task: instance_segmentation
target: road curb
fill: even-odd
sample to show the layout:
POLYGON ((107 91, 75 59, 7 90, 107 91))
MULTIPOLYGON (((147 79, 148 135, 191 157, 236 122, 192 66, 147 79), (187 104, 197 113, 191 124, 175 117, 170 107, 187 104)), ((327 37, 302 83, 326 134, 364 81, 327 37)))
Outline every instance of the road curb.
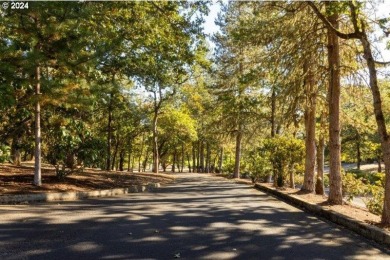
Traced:
POLYGON ((61 201, 71 201, 88 198, 97 197, 109 197, 117 195, 121 195, 131 193, 138 193, 142 192, 151 191, 161 186, 160 183, 152 183, 145 185, 132 185, 126 188, 119 188, 103 190, 97 190, 85 192, 68 192, 46 193, 29 194, 7 195, 0 195, 0 204, 8 204, 23 203, 38 202, 61 201))
POLYGON ((390 246, 390 234, 375 226, 370 225, 366 223, 349 217, 341 214, 332 210, 323 208, 323 207, 313 204, 307 202, 295 197, 293 197, 257 183, 253 185, 252 183, 247 181, 237 180, 236 183, 247 184, 251 184, 257 189, 267 193, 304 210, 318 216, 326 219, 332 222, 342 226, 360 235, 386 246, 390 246))

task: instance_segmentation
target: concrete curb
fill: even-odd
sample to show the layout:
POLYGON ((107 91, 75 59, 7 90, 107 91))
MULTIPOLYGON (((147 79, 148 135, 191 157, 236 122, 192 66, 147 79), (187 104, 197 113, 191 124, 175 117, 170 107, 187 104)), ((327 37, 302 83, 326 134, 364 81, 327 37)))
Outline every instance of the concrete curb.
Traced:
POLYGON ((47 193, 28 194, 8 195, 4 195, 0 196, 0 204, 8 204, 23 203, 38 202, 61 201, 71 201, 88 198, 97 197, 107 197, 131 193, 138 193, 147 191, 151 191, 161 186, 160 183, 151 183, 147 185, 132 185, 127 188, 119 188, 104 190, 97 190, 86 192, 69 192, 47 193))
POLYGON ((300 208, 308 212, 318 216, 326 219, 332 222, 342 226, 358 234, 374 241, 383 245, 390 246, 390 234, 375 226, 370 225, 366 223, 349 217, 341 214, 332 210, 326 209, 320 206, 313 204, 307 202, 295 197, 293 197, 257 183, 253 185, 252 183, 247 181, 241 181, 237 180, 236 183, 247 184, 251 184, 257 189, 267 193, 276 197, 282 200, 300 208))

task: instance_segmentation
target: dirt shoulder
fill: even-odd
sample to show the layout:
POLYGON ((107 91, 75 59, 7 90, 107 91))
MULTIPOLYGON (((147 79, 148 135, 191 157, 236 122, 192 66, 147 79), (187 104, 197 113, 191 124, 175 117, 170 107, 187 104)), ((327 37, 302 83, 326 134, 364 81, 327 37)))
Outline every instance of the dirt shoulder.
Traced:
POLYGON ((59 180, 55 173, 55 169, 46 167, 42 169, 42 186, 38 187, 33 185, 34 171, 34 167, 24 166, 17 167, 7 164, 0 164, 0 195, 24 194, 45 193, 59 192, 103 190, 107 189, 122 188, 128 187, 132 185, 146 185, 152 183, 157 183, 164 184, 174 181, 173 177, 166 174, 138 173, 122 172, 109 172, 97 170, 86 169, 82 172, 76 173, 66 176, 63 180, 59 180))
POLYGON ((367 209, 351 205, 347 203, 340 205, 332 205, 327 202, 327 196, 312 194, 303 193, 298 189, 287 188, 285 187, 281 189, 275 189, 272 184, 268 183, 258 183, 261 185, 277 191, 299 199, 315 205, 321 206, 325 209, 331 210, 337 212, 341 214, 358 220, 370 224, 379 225, 380 221, 380 216, 370 213, 367 209))

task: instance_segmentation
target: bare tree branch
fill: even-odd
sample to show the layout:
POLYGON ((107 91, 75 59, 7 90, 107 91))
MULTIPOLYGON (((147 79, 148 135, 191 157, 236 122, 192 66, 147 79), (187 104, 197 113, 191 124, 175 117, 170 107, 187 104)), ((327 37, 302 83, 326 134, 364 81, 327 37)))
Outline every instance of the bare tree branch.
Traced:
POLYGON ((354 24, 355 32, 351 33, 345 33, 341 32, 332 26, 332 25, 328 20, 320 11, 314 3, 310 1, 305 2, 310 6, 316 15, 322 20, 326 27, 332 31, 339 37, 343 39, 360 39, 361 37, 361 33, 358 29, 356 32, 357 27, 354 22, 354 24))

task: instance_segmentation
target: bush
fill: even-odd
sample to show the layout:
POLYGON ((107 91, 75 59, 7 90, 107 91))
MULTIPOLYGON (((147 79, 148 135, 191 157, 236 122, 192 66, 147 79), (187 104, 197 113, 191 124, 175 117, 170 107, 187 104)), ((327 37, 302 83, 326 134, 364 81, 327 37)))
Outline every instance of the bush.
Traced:
POLYGON ((286 176, 291 172, 301 171, 302 167, 304 163, 304 144, 303 140, 292 138, 277 136, 278 137, 270 138, 266 139, 261 149, 269 160, 269 164, 273 166, 275 170, 276 176, 277 186, 280 187, 284 186, 286 176))
POLYGON ((367 188, 363 183, 361 178, 356 178, 353 174, 347 173, 346 173, 342 175, 342 187, 343 195, 346 196, 348 201, 352 201, 355 196, 366 194, 367 188))
POLYGON ((343 194, 346 195, 348 200, 352 200, 354 196, 361 195, 365 195, 364 202, 368 210, 372 213, 378 215, 382 214, 384 199, 384 185, 385 173, 378 173, 374 174, 361 171, 357 170, 350 170, 345 174, 343 174, 343 194))
POLYGON ((296 174, 294 179, 295 183, 295 185, 300 186, 302 186, 304 181, 304 175, 302 174, 296 174))
POLYGON ((356 177, 354 178, 360 178, 365 184, 369 184, 373 185, 378 181, 380 181, 383 177, 384 173, 371 173, 356 169, 350 169, 346 171, 347 173, 352 174, 356 177))
POLYGON ((5 145, 0 145, 0 163, 3 163, 10 160, 10 147, 5 145))
POLYGON ((383 210, 384 197, 385 175, 384 173, 375 173, 377 174, 372 174, 376 180, 374 184, 372 185, 367 185, 367 195, 364 201, 368 210, 372 213, 377 215, 381 215, 383 210))
POLYGON ((269 175, 271 175, 271 171, 260 171, 258 172, 251 172, 249 176, 254 184, 255 183, 258 181, 265 182, 266 182, 269 175))
POLYGON ((329 175, 327 174, 325 174, 323 175, 324 187, 328 188, 329 186, 329 175))
POLYGON ((284 176, 282 175, 278 175, 277 178, 277 186, 279 187, 283 187, 284 185, 285 179, 284 181, 284 176))
POLYGON ((247 171, 243 171, 245 172, 240 173, 240 178, 247 179, 245 178, 249 178, 251 173, 247 171))
POLYGON ((233 173, 235 165, 235 162, 234 161, 230 161, 225 163, 224 164, 222 169, 223 171, 223 173, 233 173))
POLYGON ((368 191, 371 196, 366 196, 365 200, 364 201, 368 210, 372 213, 377 215, 381 215, 382 214, 384 199, 384 188, 380 186, 374 185, 369 185, 368 187, 368 191))

